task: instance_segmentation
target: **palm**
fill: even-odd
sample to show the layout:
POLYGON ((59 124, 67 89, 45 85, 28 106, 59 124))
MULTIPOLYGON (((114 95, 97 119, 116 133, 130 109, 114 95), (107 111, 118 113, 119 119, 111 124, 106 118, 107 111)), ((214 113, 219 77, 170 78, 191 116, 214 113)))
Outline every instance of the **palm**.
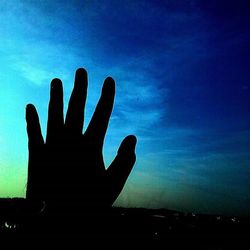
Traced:
POLYGON ((104 139, 112 109, 114 100, 115 88, 114 82, 112 78, 107 78, 104 83, 103 87, 102 94, 90 123, 84 134, 82 134, 87 87, 87 73, 83 68, 76 71, 75 85, 70 100, 65 121, 63 115, 63 95, 62 84, 59 79, 54 79, 51 84, 51 91, 47 129, 47 135, 45 143, 42 137, 38 116, 34 106, 30 104, 27 107, 26 116, 29 141, 29 167, 27 191, 27 199, 46 201, 47 204, 52 207, 62 206, 66 198, 68 206, 86 207, 107 206, 111 206, 120 193, 135 162, 135 156, 134 151, 136 140, 135 136, 130 136, 126 137, 119 148, 117 156, 107 170, 104 165, 102 151, 104 139))

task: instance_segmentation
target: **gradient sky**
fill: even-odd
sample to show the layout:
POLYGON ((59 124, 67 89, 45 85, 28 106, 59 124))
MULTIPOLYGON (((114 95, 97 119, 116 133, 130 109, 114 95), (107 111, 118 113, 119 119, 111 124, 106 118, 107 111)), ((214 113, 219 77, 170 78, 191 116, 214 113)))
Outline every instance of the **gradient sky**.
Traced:
POLYGON ((0 197, 21 197, 25 196, 28 157, 25 115, 25 107, 27 103, 34 103, 38 110, 44 136, 46 132, 47 110, 49 94, 49 83, 53 77, 61 78, 64 84, 65 105, 67 104, 72 88, 75 70, 79 67, 85 67, 89 75, 89 84, 85 125, 89 121, 99 96, 104 78, 110 75, 116 80, 117 88, 115 105, 105 143, 104 155, 107 166, 111 162, 122 139, 128 134, 136 134, 138 138, 137 161, 133 171, 123 191, 115 204, 130 207, 166 208, 206 213, 240 214, 250 214, 250 31, 250 7, 248 1, 167 1, 121 1, 117 0, 97 1, 93 0, 83 1, 78 0, 62 1, 1 0, 0 7, 0 197))

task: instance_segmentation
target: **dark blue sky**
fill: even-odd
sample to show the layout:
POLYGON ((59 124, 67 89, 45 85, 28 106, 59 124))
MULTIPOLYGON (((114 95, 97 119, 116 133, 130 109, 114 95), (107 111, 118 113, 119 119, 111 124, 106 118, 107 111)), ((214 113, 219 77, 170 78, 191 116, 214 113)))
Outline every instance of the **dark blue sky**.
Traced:
POLYGON ((89 88, 87 106, 87 123, 90 118, 98 98, 103 79, 110 74, 115 78, 117 86, 116 102, 105 144, 105 159, 107 166, 116 154, 116 150, 124 135, 134 133, 138 136, 137 162, 129 180, 116 204, 125 206, 160 207, 208 213, 249 214, 250 208, 250 62, 250 5, 248 1, 154 1, 120 1, 116 0, 100 1, 27 1, 0 1, 0 59, 1 69, 0 102, 0 154, 1 158, 0 173, 0 196, 24 196, 27 171, 27 141, 25 132, 24 109, 26 103, 32 102, 38 107, 44 132, 46 126, 49 83, 52 78, 57 77, 63 79, 66 103, 70 94, 75 69, 84 66, 89 72, 89 88))

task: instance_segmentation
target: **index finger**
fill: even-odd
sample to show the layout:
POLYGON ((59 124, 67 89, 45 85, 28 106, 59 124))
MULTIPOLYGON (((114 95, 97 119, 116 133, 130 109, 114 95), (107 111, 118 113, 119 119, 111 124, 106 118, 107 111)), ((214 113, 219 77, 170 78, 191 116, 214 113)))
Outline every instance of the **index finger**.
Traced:
POLYGON ((101 147, 102 147, 104 139, 107 129, 109 120, 112 112, 115 94, 115 81, 110 77, 109 77, 105 79, 102 90, 101 96, 98 103, 94 113, 87 129, 85 133, 85 136, 91 140, 95 144, 101 147))

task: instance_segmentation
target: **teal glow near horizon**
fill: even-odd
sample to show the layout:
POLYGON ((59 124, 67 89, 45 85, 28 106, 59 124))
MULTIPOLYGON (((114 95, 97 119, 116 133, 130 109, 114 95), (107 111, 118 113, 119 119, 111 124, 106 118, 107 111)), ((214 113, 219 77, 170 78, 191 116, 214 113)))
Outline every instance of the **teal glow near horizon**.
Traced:
POLYGON ((250 100, 249 46, 250 36, 249 7, 243 0, 231 5, 226 1, 183 1, 179 4, 175 1, 127 1, 125 6, 123 1, 110 0, 106 1, 5 1, 0 3, 0 134, 0 197, 25 197, 28 155, 25 116, 25 106, 31 102, 37 107, 44 137, 46 133, 47 111, 50 81, 56 77, 63 81, 65 111, 72 88, 75 70, 82 66, 88 71, 89 83, 86 111, 85 128, 89 121, 99 97, 103 81, 108 76, 112 76, 116 82, 116 100, 104 147, 104 156, 107 167, 115 156, 120 143, 127 134, 136 134, 138 139, 136 164, 123 191, 115 204, 128 207, 165 208, 206 213, 237 214, 250 214, 250 118, 249 114, 250 100))

